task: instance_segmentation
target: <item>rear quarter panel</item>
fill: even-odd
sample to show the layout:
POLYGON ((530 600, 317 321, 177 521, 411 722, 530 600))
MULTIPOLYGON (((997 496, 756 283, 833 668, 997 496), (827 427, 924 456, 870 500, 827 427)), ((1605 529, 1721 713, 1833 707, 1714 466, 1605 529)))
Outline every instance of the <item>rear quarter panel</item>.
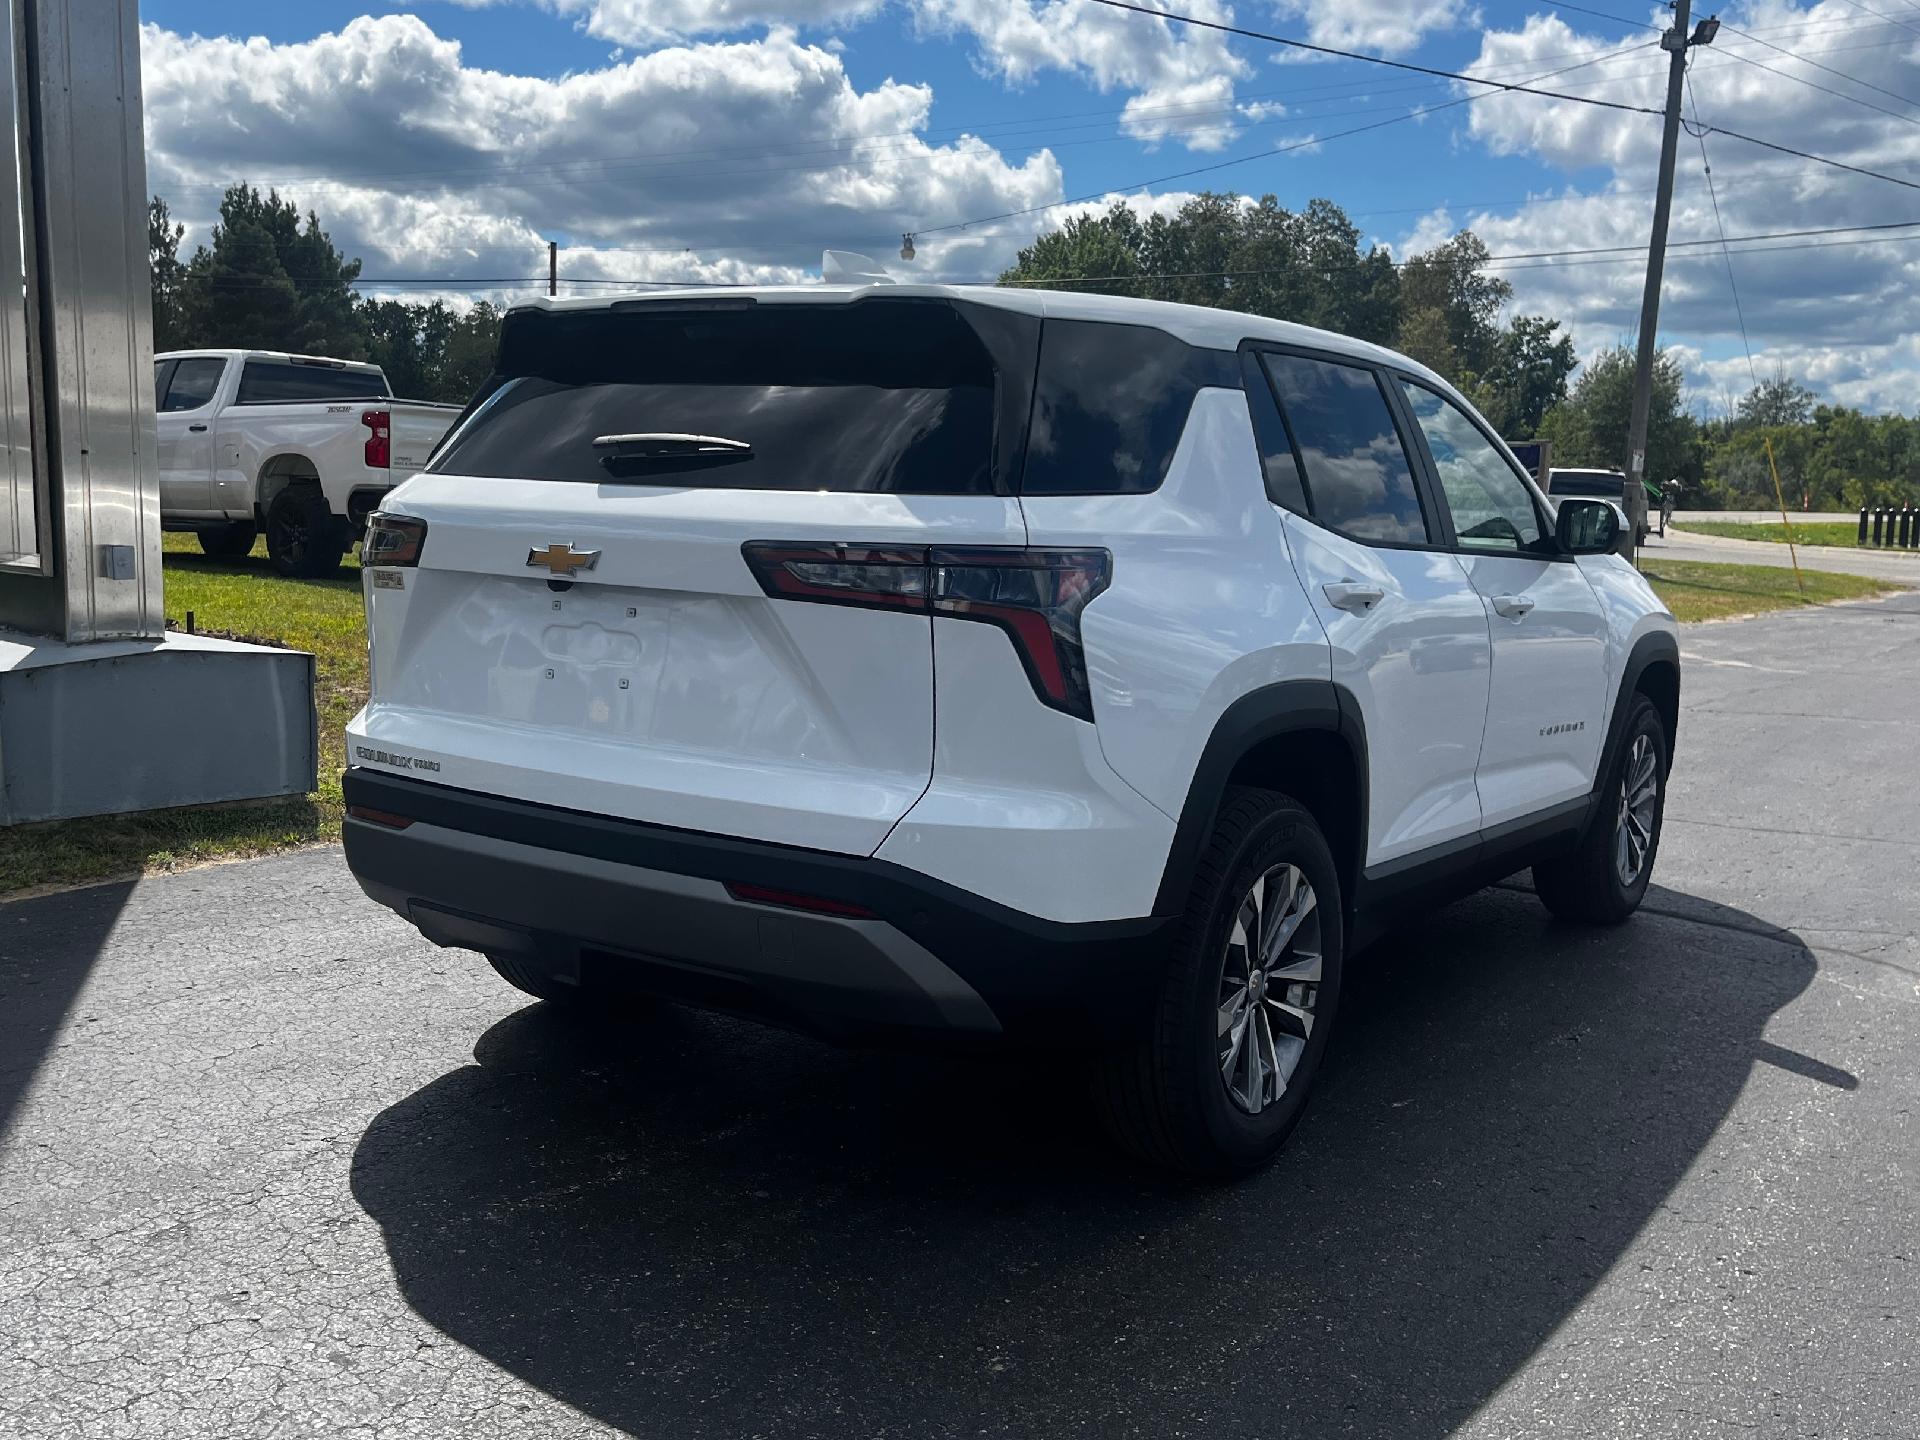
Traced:
POLYGON ((263 471, 279 457, 302 457, 310 464, 335 515, 346 515, 349 495, 358 488, 388 485, 387 472, 370 470, 365 461, 366 430, 359 419, 366 403, 317 401, 274 405, 229 406, 219 414, 216 433, 216 479, 223 509, 249 509, 265 500, 258 485, 263 471))

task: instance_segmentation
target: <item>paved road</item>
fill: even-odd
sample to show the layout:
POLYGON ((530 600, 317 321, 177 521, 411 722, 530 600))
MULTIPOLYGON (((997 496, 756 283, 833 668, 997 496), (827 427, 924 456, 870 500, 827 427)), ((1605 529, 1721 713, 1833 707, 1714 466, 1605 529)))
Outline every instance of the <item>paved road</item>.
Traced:
POLYGON ((0 1427, 5 1437, 702 1436, 1822 1436, 1911 1438, 1920 1409, 1920 786, 1914 785, 1920 596, 1691 630, 1681 751, 1655 893, 1632 925, 1603 933, 1554 926, 1517 886, 1469 899, 1357 963, 1322 1093, 1280 1166, 1245 1185, 1206 1189, 1130 1169, 1084 1132, 1063 1078, 1041 1067, 843 1054, 742 1024, 668 1011, 574 1027, 362 901, 330 850, 0 906, 0 1427))
MULTIPOLYGON (((1642 552, 1643 558, 1765 565, 1786 568, 1793 563, 1788 546, 1778 543, 1740 540, 1683 531, 1676 526, 1665 538, 1652 534, 1642 552)), ((1797 546, 1800 568, 1867 576, 1911 587, 1920 587, 1920 552, 1877 551, 1835 547, 1797 546)))

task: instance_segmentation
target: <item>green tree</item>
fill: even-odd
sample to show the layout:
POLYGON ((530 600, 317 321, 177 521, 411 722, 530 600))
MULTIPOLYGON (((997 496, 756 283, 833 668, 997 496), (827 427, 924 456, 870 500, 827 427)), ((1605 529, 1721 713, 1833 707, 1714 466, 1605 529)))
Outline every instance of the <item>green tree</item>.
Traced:
POLYGON ((198 249, 186 269, 185 297, 188 328, 200 343, 278 349, 358 359, 365 356, 365 337, 352 288, 362 264, 339 253, 311 210, 303 222, 295 205, 243 183, 227 188, 209 246, 198 249))
POLYGON ((149 261, 154 350, 158 352, 184 348, 192 343, 187 329, 184 298, 185 267, 177 255, 186 227, 172 220, 166 201, 155 195, 149 203, 149 261))
MULTIPOLYGON (((1621 345, 1606 349, 1590 359, 1564 401, 1548 412, 1540 426, 1540 436, 1551 441, 1555 465, 1606 467, 1625 471, 1636 356, 1631 348, 1621 345)), ((1669 350, 1656 351, 1649 416, 1646 476, 1657 485, 1675 477, 1692 486, 1701 477, 1702 459, 1697 423, 1681 404, 1683 376, 1679 362, 1669 350)))
POLYGON ((1445 318, 1450 346, 1466 369, 1479 375, 1494 367, 1501 339, 1498 323, 1500 311, 1512 294, 1511 284, 1483 270, 1490 255, 1484 243, 1470 231, 1461 231, 1439 246, 1405 262, 1400 272, 1400 294, 1403 320, 1427 310, 1437 311, 1445 318))
POLYGON ((1572 338, 1563 334, 1555 337, 1560 323, 1544 316, 1515 316, 1497 338, 1490 366, 1478 377, 1472 393, 1476 403, 1496 429, 1512 440, 1533 438, 1548 411, 1567 398, 1569 379, 1577 364, 1572 338))
POLYGON ((1817 396, 1794 379, 1783 369, 1777 369, 1773 377, 1756 385, 1738 403, 1738 419, 1741 423, 1760 426, 1805 425, 1810 422, 1817 396))
POLYGON ((1325 328, 1388 344, 1399 329, 1399 277, 1389 255, 1377 246, 1362 250, 1360 231, 1335 203, 1316 198, 1300 213, 1284 209, 1271 194, 1251 202, 1231 193, 1193 196, 1176 214, 1142 217, 1123 203, 1098 216, 1077 216, 1034 240, 1000 278, 1003 284, 1050 286, 1226 308, 1325 328))

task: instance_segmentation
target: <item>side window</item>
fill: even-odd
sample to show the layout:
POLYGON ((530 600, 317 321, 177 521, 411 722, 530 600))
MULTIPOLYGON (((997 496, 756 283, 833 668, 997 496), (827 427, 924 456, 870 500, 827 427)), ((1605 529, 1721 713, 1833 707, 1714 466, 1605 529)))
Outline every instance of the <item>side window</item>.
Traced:
POLYGON ((1201 349, 1153 327, 1048 318, 1043 327, 1022 493, 1028 495, 1151 492, 1161 485, 1181 437, 1197 390, 1204 386, 1239 387, 1236 357, 1232 353, 1201 349))
POLYGON ((1308 514, 1309 510, 1297 458, 1256 351, 1242 351, 1242 378, 1262 467, 1268 497, 1272 503, 1299 514, 1308 514))
POLYGON ((1367 368, 1290 355, 1268 354, 1266 364, 1299 453, 1312 514, 1316 522, 1360 540, 1421 544, 1431 538, 1407 455, 1375 373, 1367 368))
POLYGON ((1494 444, 1464 412, 1436 392, 1404 379, 1399 382, 1427 443, 1453 522, 1458 543, 1464 549, 1514 552, 1539 545, 1544 529, 1526 486, 1494 444))
POLYGON ((155 407, 157 411, 163 407, 168 385, 178 361, 173 360, 155 361, 155 407))
POLYGON ((227 362, 219 357, 184 358, 177 362, 158 409, 169 412, 196 410, 208 404, 214 396, 227 362))

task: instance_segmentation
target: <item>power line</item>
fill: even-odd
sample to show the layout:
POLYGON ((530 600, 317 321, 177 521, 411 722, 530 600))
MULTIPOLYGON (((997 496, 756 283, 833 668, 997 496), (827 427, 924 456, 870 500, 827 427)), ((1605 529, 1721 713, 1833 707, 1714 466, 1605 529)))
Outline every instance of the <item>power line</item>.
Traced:
POLYGON ((1647 107, 1534 88, 1527 84, 1502 81, 1335 48, 1132 3, 1128 0, 1088 0, 1093 4, 1275 44, 1314 53, 1364 62, 1457 81, 1487 85, 1509 93, 1525 93, 1630 112, 1659 115, 1661 111, 1647 107))
MULTIPOLYGON (((1757 36, 1723 23, 1722 28, 1732 34, 1754 42, 1794 60, 1912 106, 1920 107, 1920 102, 1882 87, 1824 65, 1805 56, 1763 40, 1757 36)), ((1725 51, 1739 59, 1738 52, 1725 51)), ((1876 50, 1884 46, 1874 46, 1876 50)))
MULTIPOLYGON (((1450 108, 1475 102, 1497 92, 1488 91, 1418 108, 1386 120, 1310 138, 1290 145, 1268 148, 1222 161, 1112 187, 1085 195, 965 221, 917 228, 913 233, 916 237, 972 228, 1104 198, 1109 195, 1160 185, 1306 148, 1399 123, 1450 108)), ((1543 80, 1602 63, 1613 58, 1651 47, 1652 41, 1608 52, 1593 59, 1536 77, 1543 80)), ((1591 103, 1611 106, 1613 102, 1596 101, 1591 103)), ((1093 0, 1105 4, 1110 0, 1093 0)), ((1529 91, 1544 94, 1553 92, 1529 91)))
MULTIPOLYGON (((1757 374, 1732 261, 1732 256, 1713 186, 1711 167, 1706 148, 1704 131, 1689 127, 1689 133, 1693 135, 1699 147, 1724 259, 1737 322, 1750 373, 1750 379, 1756 390, 1758 386, 1757 374)), ((1694 114, 1695 127, 1700 125, 1699 111, 1689 72, 1686 77, 1688 103, 1694 114)))
MULTIPOLYGON (((1733 50, 1727 50, 1722 52, 1730 59, 1811 89, 1861 106, 1909 124, 1920 125, 1920 117, 1904 114, 1858 96, 1846 93, 1779 69, 1733 50)), ((1797 60, 1799 56, 1792 56, 1792 52, 1783 50, 1779 52, 1797 60)), ((1780 48, 1768 46, 1771 50, 1780 48)), ((1853 77, 1841 76, 1849 80, 1853 77)), ((1895 99, 1905 99, 1895 95, 1895 99)), ((1835 71, 1830 73, 1841 74, 1835 71)), ((1823 69, 1828 67, 1817 67, 1823 69)))
MULTIPOLYGON (((1167 11, 1155 10, 1123 0, 1088 0, 1096 4, 1311 51, 1499 87, 1503 91, 1532 94, 1607 108, 1656 115, 1663 111, 1588 97, 1575 96, 1497 81, 1479 80, 1475 77, 1317 45, 1167 11)), ((1909 188, 1920 189, 1920 183, 1804 151, 1722 127, 1710 126, 1707 133, 1717 133, 1774 151, 1909 188)), ((1846 0, 1856 8, 1865 9, 1854 0, 1846 0)))
POLYGON ((1845 0, 1851 7, 1882 21, 1891 24, 1896 25, 1920 35, 1920 29, 1909 23, 1881 13, 1870 8, 1856 0, 1845 0))

